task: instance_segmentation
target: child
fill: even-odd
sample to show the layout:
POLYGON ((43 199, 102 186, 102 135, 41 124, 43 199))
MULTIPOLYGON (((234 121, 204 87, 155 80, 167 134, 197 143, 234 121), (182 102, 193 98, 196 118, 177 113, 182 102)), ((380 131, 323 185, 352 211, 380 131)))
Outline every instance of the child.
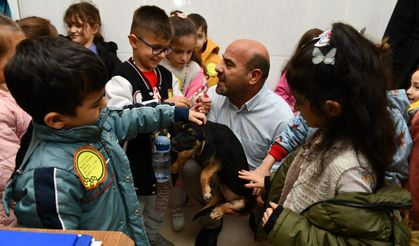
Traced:
MULTIPOLYGON (((169 45, 173 34, 168 16, 165 11, 155 6, 146 6, 139 7, 134 13, 130 33, 128 38, 133 51, 133 56, 116 68, 111 79, 106 86, 106 95, 109 101, 109 105, 115 107, 122 107, 133 103, 166 102, 174 103, 179 106, 190 106, 190 102, 180 92, 177 79, 171 72, 158 63, 173 50, 169 45)), ((130 162, 137 194, 143 206, 143 212, 147 234, 152 245, 173 245, 168 240, 161 236, 160 231, 168 205, 170 182, 157 183, 152 164, 151 134, 142 134, 125 144, 126 152, 130 162)))
MULTIPOLYGON (((295 101, 295 99, 290 90, 286 79, 286 71, 288 64, 288 62, 284 67, 282 71, 282 75, 276 86, 274 92, 283 98, 290 106, 294 113, 296 112, 294 107, 295 101)), ((323 31, 317 28, 312 28, 314 29, 310 29, 303 34, 300 39, 294 52, 294 54, 299 52, 303 45, 311 40, 316 37, 320 35, 323 31)))
POLYGON ((205 71, 205 75, 207 76, 207 83, 209 87, 217 84, 218 80, 217 73, 215 69, 217 65, 221 60, 221 56, 218 54, 220 49, 218 45, 212 40, 208 38, 208 28, 206 20, 200 15, 196 13, 192 13, 186 17, 191 20, 195 25, 197 32, 197 39, 196 48, 197 54, 201 54, 201 58, 203 66, 205 71))
POLYGON ((26 38, 36 38, 44 36, 48 36, 57 37, 58 33, 55 27, 50 22, 50 21, 41 17, 33 16, 29 16, 31 17, 26 17, 16 21, 16 22, 20 27, 25 34, 26 38))
POLYGON ((66 24, 69 37, 73 42, 83 45, 91 50, 101 58, 105 65, 108 76, 111 76, 113 71, 121 62, 117 56, 116 52, 118 48, 116 43, 112 42, 105 42, 100 32, 101 26, 101 18, 98 9, 93 5, 87 2, 80 2, 69 6, 64 15, 64 23, 66 24))
POLYGON ((397 145, 391 113, 386 106, 385 88, 387 80, 377 47, 350 26, 340 23, 334 23, 331 31, 327 31, 318 38, 304 46, 299 54, 292 58, 287 69, 287 78, 291 89, 296 99, 296 108, 300 111, 308 126, 319 129, 307 141, 296 155, 284 178, 279 171, 276 178, 283 183, 278 204, 271 202, 265 212, 262 221, 272 243, 285 242, 290 245, 303 244, 317 245, 328 244, 350 244, 391 242, 406 246, 409 239, 407 230, 393 216, 389 216, 395 209, 408 207, 410 202, 409 194, 401 188, 384 185, 385 170, 392 164, 397 145), (372 227, 370 221, 375 221, 372 227))
POLYGON ((413 109, 417 109, 419 105, 419 68, 418 68, 412 73, 411 78, 410 87, 408 88, 407 93, 411 106, 409 109, 409 112, 417 112, 413 109))
MULTIPOLYGON (((3 192, 6 185, 11 176, 15 166, 15 160, 16 154, 19 148, 20 142, 28 126, 31 119, 30 116, 17 105, 14 99, 8 90, 3 72, 7 61, 11 58, 15 51, 15 47, 20 41, 24 39, 24 34, 14 21, 5 16, 0 15, 0 99, 0 182, 0 200, 3 196, 3 192)), ((0 203, 0 226, 15 226, 15 219, 13 214, 8 219, 4 214, 2 205, 0 203)))
POLYGON ((419 230, 419 190, 418 186, 419 178, 419 146, 418 142, 419 130, 419 114, 417 113, 419 106, 419 67, 414 72, 411 77, 411 83, 410 87, 407 91, 408 98, 411 104, 409 110, 409 114, 411 117, 411 126, 410 130, 413 142, 413 147, 411 153, 409 165, 409 171, 408 188, 412 195, 412 209, 410 213, 410 219, 411 225, 413 230, 419 230))
POLYGON ((173 73, 176 77, 182 93, 186 98, 196 98, 207 88, 204 72, 197 62, 191 60, 197 40, 197 36, 195 26, 190 20, 176 15, 174 15, 169 18, 174 31, 174 35, 170 43, 170 47, 172 48, 172 52, 166 56, 167 59, 162 60, 161 64, 173 73))
POLYGON ((7 209, 13 200, 16 204, 15 211, 19 225, 27 227, 64 229, 99 230, 122 231, 133 239, 137 245, 148 245, 139 204, 135 192, 129 162, 119 143, 134 137, 140 132, 150 132, 170 125, 176 119, 187 119, 200 123, 206 118, 203 114, 189 110, 168 105, 159 105, 155 107, 136 107, 135 105, 116 111, 106 108, 105 87, 107 80, 104 66, 97 56, 87 49, 64 38, 46 38, 24 40, 18 47, 15 55, 6 67, 5 74, 7 83, 18 104, 33 117, 33 126, 32 139, 28 148, 20 151, 24 157, 6 190, 4 204, 7 209))
MULTIPOLYGON (((204 100, 207 87, 204 73, 199 64, 191 59, 193 54, 197 39, 197 35, 195 27, 191 20, 184 17, 182 12, 178 11, 173 11, 170 18, 171 24, 174 31, 174 35, 170 43, 173 51, 165 57, 168 58, 162 60, 161 64, 173 73, 179 81, 180 89, 184 96, 191 100, 191 105, 197 104, 204 100)), ((186 194, 182 187, 182 182, 180 178, 178 178, 172 190, 170 198, 172 210, 172 230, 176 232, 183 230, 185 224, 185 220, 182 207, 186 200, 186 194)), ((210 106, 207 104, 203 112, 208 113, 210 106)))

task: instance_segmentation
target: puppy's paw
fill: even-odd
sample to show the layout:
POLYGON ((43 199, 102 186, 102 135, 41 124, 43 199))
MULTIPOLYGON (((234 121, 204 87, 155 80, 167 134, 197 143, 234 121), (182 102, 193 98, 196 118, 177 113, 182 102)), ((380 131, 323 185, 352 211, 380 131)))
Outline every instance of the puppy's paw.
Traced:
POLYGON ((203 196, 204 200, 207 201, 211 200, 212 196, 212 194, 210 193, 204 193, 203 196))
POLYGON ((211 187, 208 185, 206 185, 202 187, 202 189, 203 197, 205 201, 209 201, 212 197, 211 191, 211 187))
POLYGON ((210 215, 210 218, 214 220, 219 220, 223 217, 224 213, 222 209, 219 207, 217 207, 213 209, 210 215))

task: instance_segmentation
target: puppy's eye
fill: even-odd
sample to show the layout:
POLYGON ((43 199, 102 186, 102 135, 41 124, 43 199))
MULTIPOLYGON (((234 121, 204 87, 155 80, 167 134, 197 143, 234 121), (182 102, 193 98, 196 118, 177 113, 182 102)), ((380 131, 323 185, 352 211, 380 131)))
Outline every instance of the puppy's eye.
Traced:
POLYGON ((191 128, 190 128, 186 130, 188 131, 187 132, 192 135, 193 135, 195 131, 191 128))

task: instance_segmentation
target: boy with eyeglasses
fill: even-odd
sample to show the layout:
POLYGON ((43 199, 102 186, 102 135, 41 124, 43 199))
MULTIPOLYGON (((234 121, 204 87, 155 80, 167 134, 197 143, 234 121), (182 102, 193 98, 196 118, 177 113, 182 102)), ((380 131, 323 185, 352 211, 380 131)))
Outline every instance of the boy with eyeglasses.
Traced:
MULTIPOLYGON (((161 8, 154 6, 142 6, 134 12, 130 33, 128 38, 133 51, 133 56, 116 68, 111 79, 106 86, 106 94, 109 106, 122 108, 133 103, 165 102, 173 103, 177 106, 185 106, 190 107, 190 103, 180 92, 176 77, 168 70, 159 64, 163 57, 171 52, 170 42, 173 34, 168 15, 161 8)), ((130 162, 137 194, 142 206, 146 230, 151 245, 174 245, 159 234, 168 205, 170 182, 157 183, 152 166, 152 134, 140 134, 136 138, 124 144, 125 149, 130 162)))

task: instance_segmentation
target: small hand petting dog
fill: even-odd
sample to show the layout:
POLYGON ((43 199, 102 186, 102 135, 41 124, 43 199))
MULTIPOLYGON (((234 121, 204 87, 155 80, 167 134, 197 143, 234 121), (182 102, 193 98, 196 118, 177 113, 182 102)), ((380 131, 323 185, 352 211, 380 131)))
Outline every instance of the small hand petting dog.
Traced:
POLYGON ((245 187, 246 181, 238 177, 237 173, 242 170, 249 170, 247 159, 242 146, 240 142, 233 132, 225 125, 209 121, 203 125, 199 125, 189 122, 183 123, 172 139, 172 150, 178 153, 178 158, 172 165, 171 169, 172 173, 176 173, 180 171, 185 163, 189 158, 193 158, 198 162, 202 169, 200 176, 201 187, 204 200, 208 201, 207 205, 196 214, 194 219, 211 212, 210 217, 215 220, 221 219, 224 214, 246 214, 251 211, 255 203, 255 196, 252 195, 252 190, 245 187))

